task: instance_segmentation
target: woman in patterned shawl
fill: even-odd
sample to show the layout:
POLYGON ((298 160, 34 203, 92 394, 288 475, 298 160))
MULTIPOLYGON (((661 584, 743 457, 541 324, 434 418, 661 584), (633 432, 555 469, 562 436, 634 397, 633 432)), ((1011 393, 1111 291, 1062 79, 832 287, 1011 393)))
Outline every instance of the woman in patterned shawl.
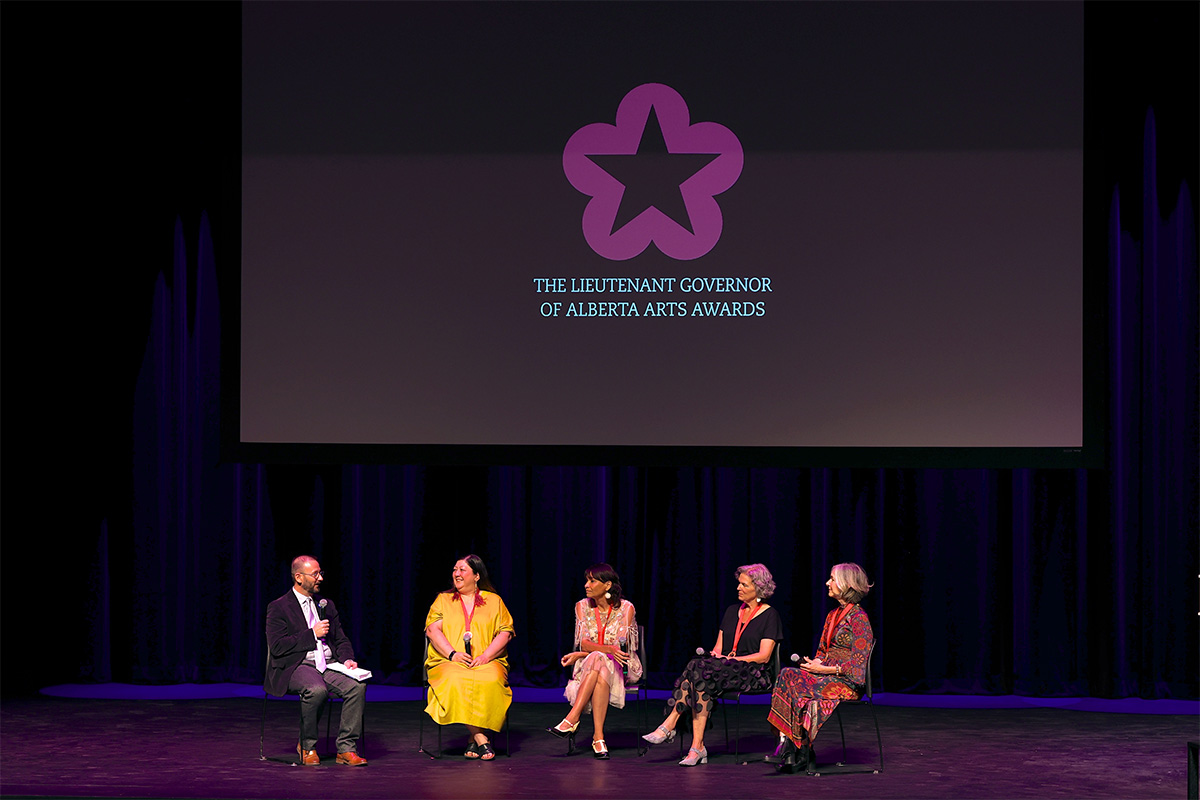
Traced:
POLYGON ((599 563, 585 570, 585 597, 575 605, 575 650, 561 658, 562 666, 573 666, 573 674, 564 694, 572 706, 566 717, 557 725, 546 730, 560 738, 573 736, 583 713, 590 711, 593 716, 593 754, 598 759, 609 759, 609 752, 605 741, 604 724, 608 706, 623 708, 625 703, 625 682, 636 683, 642 676, 642 666, 637 655, 638 631, 633 604, 623 598, 619 575, 608 563, 599 563))
POLYGON ((872 586, 862 568, 852 562, 833 566, 827 585, 829 596, 839 604, 827 617, 815 658, 804 658, 800 667, 782 669, 776 681, 768 720, 780 733, 779 746, 764 761, 795 769, 809 769, 815 762, 812 744, 820 728, 843 699, 858 699, 865 690, 867 661, 874 643, 873 631, 867 615, 858 604, 872 586))

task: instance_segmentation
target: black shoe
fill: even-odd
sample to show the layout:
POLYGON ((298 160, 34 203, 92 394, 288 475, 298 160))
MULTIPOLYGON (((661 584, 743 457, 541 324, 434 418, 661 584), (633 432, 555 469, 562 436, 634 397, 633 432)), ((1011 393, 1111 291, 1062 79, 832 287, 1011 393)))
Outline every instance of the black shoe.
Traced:
POLYGON ((570 724, 565 717, 558 725, 546 728, 546 731, 559 738, 573 738, 578 727, 579 723, 570 724))
POLYGON ((794 743, 790 738, 784 737, 780 742, 776 749, 770 754, 764 756, 763 761, 773 764, 782 764, 786 763, 789 757, 794 758, 796 747, 794 743))
POLYGON ((811 744, 805 744, 799 748, 796 756, 795 765, 796 771, 803 771, 810 772, 814 770, 816 765, 815 756, 815 752, 811 744))

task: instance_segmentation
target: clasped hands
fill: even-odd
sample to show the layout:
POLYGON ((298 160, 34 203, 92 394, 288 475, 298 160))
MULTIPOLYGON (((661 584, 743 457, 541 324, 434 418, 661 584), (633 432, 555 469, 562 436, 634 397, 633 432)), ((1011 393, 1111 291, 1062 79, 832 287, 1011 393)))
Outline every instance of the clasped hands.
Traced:
POLYGON ((837 671, 837 667, 824 664, 821 658, 811 659, 807 657, 803 657, 802 662, 798 665, 800 669, 816 674, 835 674, 837 671))
POLYGON ((469 668, 478 666, 482 666, 490 662, 492 658, 487 656, 486 653, 475 657, 472 657, 461 651, 455 651, 449 660, 462 664, 469 668))

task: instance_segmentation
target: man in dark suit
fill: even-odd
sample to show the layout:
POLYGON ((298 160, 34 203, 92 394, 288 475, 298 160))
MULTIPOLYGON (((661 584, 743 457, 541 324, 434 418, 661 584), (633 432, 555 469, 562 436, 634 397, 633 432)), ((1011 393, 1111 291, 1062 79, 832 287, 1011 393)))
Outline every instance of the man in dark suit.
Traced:
POLYGON ((344 700, 337 743, 336 763, 356 766, 368 763, 355 752, 361 734, 366 684, 332 669, 327 665, 339 662, 351 669, 357 668, 352 645, 341 626, 336 608, 331 601, 315 599, 324 578, 319 563, 310 556, 298 556, 291 564, 293 588, 267 606, 265 627, 269 661, 263 687, 271 695, 298 694, 301 701, 301 739, 296 748, 304 765, 320 764, 320 760, 315 751, 320 716, 329 693, 344 700))

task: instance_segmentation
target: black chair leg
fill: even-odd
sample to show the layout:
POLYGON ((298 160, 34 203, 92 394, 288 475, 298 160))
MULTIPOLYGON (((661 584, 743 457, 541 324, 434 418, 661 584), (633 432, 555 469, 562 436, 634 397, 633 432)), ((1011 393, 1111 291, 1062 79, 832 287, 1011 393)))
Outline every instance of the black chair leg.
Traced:
POLYGON ((842 760, 838 763, 838 766, 844 766, 847 759, 847 754, 844 731, 844 726, 842 720, 842 714, 839 709, 835 711, 839 725, 839 731, 841 735, 841 741, 843 752, 842 760))
POLYGON ((635 699, 638 706, 638 710, 639 730, 637 742, 637 752, 639 757, 643 756, 648 752, 649 746, 641 736, 640 731, 646 730, 647 726, 646 698, 643 693, 643 689, 639 685, 635 699))
POLYGON ((263 702, 261 711, 260 728, 260 760, 267 760, 265 754, 264 746, 265 734, 265 721, 267 705, 267 696, 264 694, 263 702))
POLYGON ((734 751, 734 762, 739 764, 740 748, 740 722, 742 714, 740 700, 740 695, 738 695, 735 711, 735 728, 734 751))
POLYGON ((331 740, 331 725, 333 708, 331 699, 326 701, 324 712, 326 717, 326 748, 327 752, 331 750, 336 751, 336 747, 331 740))
MULTIPOLYGON (((870 709, 876 732, 878 751, 878 766, 852 765, 847 765, 848 752, 846 748, 844 726, 842 718, 844 712, 842 704, 833 712, 838 721, 843 750, 842 759, 834 764, 838 772, 847 773, 864 773, 869 772, 877 774, 883 770, 883 756, 881 731, 879 727, 877 714, 873 703, 868 702, 864 703, 854 703, 854 705, 867 705, 870 709)), ((810 768, 809 774, 819 774, 810 768)))
MULTIPOLYGON (((724 701, 721 702, 722 708, 722 718, 725 736, 726 752, 728 752, 730 740, 729 741, 728 720, 728 714, 724 701)), ((740 706, 740 694, 737 699, 737 702, 740 706)))
POLYGON ((288 757, 265 756, 265 723, 269 697, 264 693, 263 705, 261 713, 260 724, 260 760, 284 764, 291 766, 299 766, 298 760, 288 757))
POLYGON ((876 712, 872 702, 870 705, 877 735, 879 762, 879 771, 883 771, 883 759, 882 740, 876 712))
POLYGON ((419 745, 418 752, 424 753, 432 759, 440 759, 443 755, 441 735, 441 725, 433 723, 437 731, 437 748, 436 753, 431 752, 425 748, 423 743, 425 714, 422 710, 419 725, 419 745))

